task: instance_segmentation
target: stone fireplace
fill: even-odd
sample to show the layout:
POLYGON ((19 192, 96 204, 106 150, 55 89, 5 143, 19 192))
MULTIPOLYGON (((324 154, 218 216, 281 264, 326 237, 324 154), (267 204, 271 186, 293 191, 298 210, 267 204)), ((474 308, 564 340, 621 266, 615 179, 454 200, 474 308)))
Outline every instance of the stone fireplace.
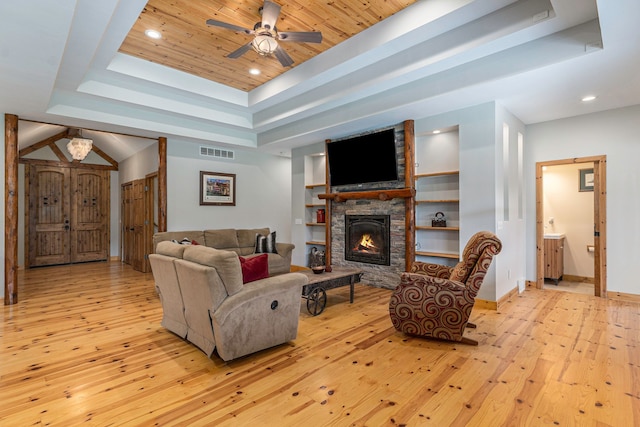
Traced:
POLYGON ((346 215, 345 220, 345 241, 344 254, 345 260, 372 264, 385 265, 390 265, 390 215, 346 215))
POLYGON ((407 216, 407 205, 405 201, 414 196, 414 190, 406 185, 404 180, 406 165, 405 152, 412 152, 412 148, 405 151, 405 123, 395 126, 395 136, 398 174, 400 178, 396 181, 330 187, 330 191, 325 198, 329 200, 327 220, 330 224, 329 253, 329 265, 356 268, 363 270, 362 282, 374 286, 392 289, 398 285, 401 273, 406 271, 406 252, 408 247, 413 248, 412 232, 408 233, 412 218, 407 216), (375 246, 387 246, 379 250, 364 249, 368 243, 362 244, 354 234, 369 234, 375 246))

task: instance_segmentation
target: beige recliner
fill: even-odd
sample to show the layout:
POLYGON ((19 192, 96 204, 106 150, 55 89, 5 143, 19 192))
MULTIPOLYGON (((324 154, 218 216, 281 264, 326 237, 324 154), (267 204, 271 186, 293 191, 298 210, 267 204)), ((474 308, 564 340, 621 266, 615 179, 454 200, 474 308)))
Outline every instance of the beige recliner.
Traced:
POLYGON ((186 337, 188 328, 184 313, 184 304, 182 295, 179 284, 174 262, 178 258, 182 258, 184 250, 186 246, 177 244, 163 245, 158 248, 159 252, 149 255, 149 259, 155 281, 156 290, 160 298, 163 310, 162 326, 171 331, 182 338, 186 337))
MULTIPOLYGON (((187 328, 186 339, 211 357, 215 349, 219 356, 226 361, 293 340, 297 335, 298 322, 302 287, 307 283, 307 277, 299 273, 288 273, 257 280, 243 284, 241 267, 238 254, 231 251, 219 250, 204 246, 184 246, 169 242, 159 242, 155 255, 150 255, 150 259, 170 251, 167 246, 183 246, 182 257, 175 257, 173 263, 184 307, 184 317, 187 328)), ((157 261, 152 261, 152 267, 156 282, 165 280, 165 276, 156 276, 157 261)))

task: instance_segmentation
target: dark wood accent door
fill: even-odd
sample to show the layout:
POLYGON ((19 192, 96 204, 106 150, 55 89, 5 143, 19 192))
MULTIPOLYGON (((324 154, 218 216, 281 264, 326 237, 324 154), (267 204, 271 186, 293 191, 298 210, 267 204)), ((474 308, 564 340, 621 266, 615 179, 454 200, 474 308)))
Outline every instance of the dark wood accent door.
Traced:
POLYGON ((122 185, 123 229, 123 262, 131 265, 136 271, 147 272, 146 252, 147 246, 145 236, 145 228, 146 210, 145 195, 148 190, 145 179, 138 179, 122 185))
POLYGON ((127 264, 131 265, 134 251, 133 238, 133 184, 130 182, 122 185, 121 190, 121 195, 122 199, 121 206, 122 210, 121 214, 122 220, 122 261, 127 264))
POLYGON ((90 261, 107 260, 109 251, 109 240, 110 197, 109 190, 110 182, 109 171, 34 165, 28 165, 26 172, 27 179, 26 188, 28 226, 27 251, 27 266, 32 267, 73 263, 90 261))
POLYGON ((109 171, 81 169, 71 169, 71 263, 104 260, 108 259, 109 235, 108 221, 110 209, 110 197, 109 193, 110 183, 109 171))
POLYGON ((28 251, 28 267, 62 264, 70 263, 70 253, 71 217, 70 212, 70 168, 65 168, 31 165, 26 173, 28 181, 26 186, 28 205, 27 209, 29 222, 28 227, 29 238, 28 251))
POLYGON ((146 264, 145 259, 144 223, 145 219, 145 179, 141 179, 133 182, 133 213, 132 217, 133 221, 133 257, 131 265, 135 270, 144 272, 146 264))

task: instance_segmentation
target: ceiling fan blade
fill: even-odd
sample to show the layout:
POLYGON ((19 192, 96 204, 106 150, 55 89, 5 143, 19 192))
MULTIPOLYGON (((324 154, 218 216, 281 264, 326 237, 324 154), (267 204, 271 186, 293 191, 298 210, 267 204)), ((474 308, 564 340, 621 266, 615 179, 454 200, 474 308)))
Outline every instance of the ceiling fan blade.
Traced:
POLYGON ((322 43, 322 32, 278 32, 278 39, 282 41, 300 42, 315 43, 322 43))
POLYGON ((290 56, 288 55, 286 51, 279 46, 278 46, 274 52, 274 54, 279 61, 283 67, 291 66, 294 62, 290 56))
POLYGON ((211 19, 210 19, 206 21, 207 25, 220 27, 230 29, 237 32, 242 32, 246 34, 250 35, 254 34, 254 30, 246 29, 242 27, 236 25, 223 22, 211 19))
POLYGON ((236 50, 227 55, 228 58, 235 59, 241 56, 245 53, 250 49, 251 49, 252 43, 252 42, 242 46, 236 50))
POLYGON ((277 4, 267 0, 265 0, 262 10, 262 28, 273 29, 276 25, 277 20, 280 13, 281 7, 277 4))

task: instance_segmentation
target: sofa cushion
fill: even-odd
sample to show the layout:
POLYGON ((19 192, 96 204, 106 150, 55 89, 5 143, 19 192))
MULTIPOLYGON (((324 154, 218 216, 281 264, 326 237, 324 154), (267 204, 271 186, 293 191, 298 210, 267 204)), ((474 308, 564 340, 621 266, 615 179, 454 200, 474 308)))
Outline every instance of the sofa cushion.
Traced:
POLYGON ((241 264, 243 281, 244 284, 269 277, 268 260, 268 254, 262 254, 260 255, 246 258, 241 256, 239 258, 241 264))
POLYGON ((276 231, 273 232, 266 235, 260 234, 256 234, 255 239, 255 253, 277 253, 276 244, 276 231))
POLYGON ((233 295, 239 292, 243 288, 242 276, 242 272, 238 256, 235 252, 216 249, 200 245, 189 245, 185 247, 183 259, 215 268, 225 287, 226 291, 229 296, 233 295))
POLYGON ((235 229, 220 229, 218 230, 215 229, 211 230, 205 230, 204 233, 205 241, 205 245, 213 248, 225 250, 234 250, 236 253, 239 246, 236 231, 235 229))
POLYGON ((238 229, 237 232, 239 247, 239 253, 244 256, 255 253, 255 242, 256 234, 261 234, 266 235, 270 233, 269 228, 262 228, 260 229, 238 229))
POLYGON ((156 249, 156 253, 159 254, 173 257, 178 258, 183 258, 183 254, 184 252, 185 246, 168 241, 162 241, 158 243, 156 249))

